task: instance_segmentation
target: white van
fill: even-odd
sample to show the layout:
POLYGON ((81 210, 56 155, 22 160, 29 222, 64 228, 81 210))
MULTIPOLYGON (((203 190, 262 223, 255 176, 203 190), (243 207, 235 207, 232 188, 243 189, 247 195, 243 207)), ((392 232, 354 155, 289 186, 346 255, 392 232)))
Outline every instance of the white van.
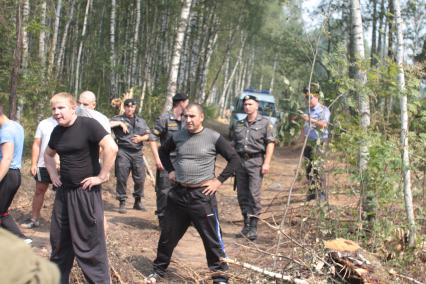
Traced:
MULTIPOLYGON (((259 103, 259 113, 263 116, 267 117, 271 121, 274 126, 278 121, 279 117, 279 113, 276 109, 276 104, 275 97, 267 91, 244 90, 241 95, 237 98, 233 107, 231 108, 232 112, 230 120, 230 130, 232 129, 232 125, 237 121, 244 119, 246 116, 243 106, 243 98, 248 95, 251 95, 256 97, 259 103)), ((229 133, 231 138, 233 136, 229 133)))

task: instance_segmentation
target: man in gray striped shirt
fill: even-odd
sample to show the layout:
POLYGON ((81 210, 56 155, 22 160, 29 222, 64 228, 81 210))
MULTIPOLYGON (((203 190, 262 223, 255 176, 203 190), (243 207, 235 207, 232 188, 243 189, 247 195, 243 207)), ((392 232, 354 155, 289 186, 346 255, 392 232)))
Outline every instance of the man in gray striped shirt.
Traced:
POLYGON ((175 133, 165 144, 160 147, 160 156, 163 166, 169 173, 169 178, 176 183, 168 194, 168 203, 164 219, 164 223, 159 240, 156 259, 154 261, 154 272, 148 277, 152 284, 160 277, 164 276, 166 270, 170 262, 173 250, 192 222, 203 240, 209 269, 216 272, 213 277, 213 283, 227 283, 227 277, 219 272, 229 269, 227 264, 219 259, 226 256, 220 228, 215 193, 223 182, 233 174, 236 168, 240 166, 239 156, 225 138, 215 131, 203 127, 204 114, 203 109, 199 104, 191 104, 185 109, 186 128, 175 133), (217 154, 222 155, 228 162, 225 168, 219 176, 215 178, 215 162, 217 154), (170 154, 176 150, 176 158, 172 164, 170 154))

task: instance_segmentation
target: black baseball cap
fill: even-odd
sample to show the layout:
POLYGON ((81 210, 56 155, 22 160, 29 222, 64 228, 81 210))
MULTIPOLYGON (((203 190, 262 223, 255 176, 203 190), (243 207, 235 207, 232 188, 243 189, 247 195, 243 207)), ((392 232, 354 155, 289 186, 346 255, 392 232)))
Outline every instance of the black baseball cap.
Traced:
POLYGON ((134 99, 130 98, 131 99, 126 99, 124 102, 124 106, 131 106, 136 105, 136 101, 134 99))
POLYGON ((250 99, 255 101, 258 102, 258 100, 256 96, 252 95, 247 95, 243 97, 243 102, 247 100, 251 100, 250 99))
POLYGON ((174 97, 173 95, 173 102, 182 101, 184 101, 188 99, 189 98, 185 95, 180 93, 176 93, 174 97))

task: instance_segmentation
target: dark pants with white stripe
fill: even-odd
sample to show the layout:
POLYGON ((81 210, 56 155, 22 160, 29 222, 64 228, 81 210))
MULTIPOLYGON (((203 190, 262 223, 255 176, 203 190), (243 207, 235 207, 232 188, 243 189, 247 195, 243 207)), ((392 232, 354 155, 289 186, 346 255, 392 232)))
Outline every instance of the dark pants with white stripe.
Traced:
POLYGON ((20 230, 16 224, 13 218, 9 213, 8 210, 18 189, 19 189, 21 182, 21 175, 19 169, 9 169, 8 171, 0 183, 0 227, 4 228, 10 232, 21 238, 25 238, 25 237, 20 230))
POLYGON ((61 284, 65 284, 69 283, 69 275, 73 265, 74 257, 77 261, 88 283, 110 283, 109 269, 103 221, 104 215, 103 205, 101 195, 101 190, 99 186, 90 190, 84 190, 81 188, 64 188, 63 186, 57 189, 52 214, 50 236, 52 251, 50 260, 58 265, 61 273, 61 284))
MULTIPOLYGON (((228 265, 220 260, 221 257, 225 257, 224 244, 222 239, 218 216, 216 196, 208 196, 202 193, 204 187, 198 188, 186 188, 176 184, 169 192, 167 206, 164 218, 164 225, 162 229, 158 245, 157 256, 154 262, 154 271, 163 277, 170 262, 173 251, 176 246, 192 222, 202 239, 205 249, 208 266, 211 271, 224 271, 228 269, 228 265)), ((226 280, 226 276, 219 273, 212 277, 217 281, 221 279, 226 280)))

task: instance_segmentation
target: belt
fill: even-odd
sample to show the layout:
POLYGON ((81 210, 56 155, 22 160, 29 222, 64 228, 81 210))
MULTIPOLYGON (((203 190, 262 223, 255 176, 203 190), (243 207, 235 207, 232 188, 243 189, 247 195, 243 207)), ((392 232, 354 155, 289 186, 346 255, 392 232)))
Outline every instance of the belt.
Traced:
POLYGON ((241 158, 245 160, 248 160, 254 158, 263 157, 264 154, 262 152, 254 153, 238 152, 240 153, 238 153, 241 158))
POLYGON ((188 189, 195 189, 203 187, 206 187, 203 184, 205 183, 190 184, 177 182, 179 183, 176 184, 180 187, 188 189))

